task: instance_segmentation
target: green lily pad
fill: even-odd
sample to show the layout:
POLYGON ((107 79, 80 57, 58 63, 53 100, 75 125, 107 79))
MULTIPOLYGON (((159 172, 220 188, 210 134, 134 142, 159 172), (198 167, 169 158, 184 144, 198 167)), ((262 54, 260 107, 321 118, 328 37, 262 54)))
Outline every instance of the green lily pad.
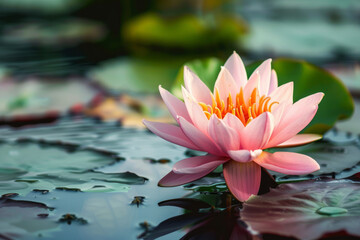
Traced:
MULTIPOLYGON (((303 131, 307 133, 316 133, 323 134, 333 126, 336 121, 348 118, 353 114, 354 108, 354 104, 351 95, 341 81, 331 74, 324 70, 304 61, 288 59, 277 59, 272 62, 272 67, 277 73, 279 85, 282 85, 288 82, 294 82, 294 102, 302 98, 317 92, 321 92, 325 93, 325 97, 321 102, 317 113, 313 120, 303 131)), ((190 67, 210 89, 213 89, 217 76, 220 71, 221 61, 215 58, 198 60, 183 64, 190 67)), ((172 91, 177 97, 182 98, 181 90, 180 86, 183 85, 183 81, 182 68, 179 73, 173 86, 172 91)), ((249 76, 261 62, 256 62, 246 67, 249 76)))
MULTIPOLYGON (((330 73, 314 65, 304 61, 288 59, 277 59, 272 62, 272 67, 276 72, 278 77, 279 85, 282 85, 288 82, 294 82, 294 101, 317 92, 323 92, 325 95, 319 106, 318 111, 312 122, 302 131, 306 133, 316 133, 323 134, 333 126, 336 121, 348 118, 353 114, 354 108, 354 104, 350 94, 342 82, 330 73)), ((253 72, 260 63, 254 63, 246 67, 248 72, 253 72)))
POLYGON ((325 179, 323 180, 313 180, 288 184, 282 184, 268 193, 260 196, 254 196, 244 203, 241 218, 254 230, 263 234, 272 234, 303 239, 318 239, 325 235, 330 236, 335 233, 339 237, 343 237, 348 235, 360 237, 358 217, 360 217, 360 181, 325 179))
POLYGON ((195 59, 197 60, 190 61, 184 64, 179 71, 175 81, 171 89, 171 92, 176 96, 181 99, 183 98, 182 95, 181 86, 183 85, 184 87, 183 72, 184 66, 188 66, 192 71, 196 73, 203 82, 211 89, 212 89, 215 84, 215 82, 220 71, 221 66, 225 63, 217 58, 213 57, 214 58, 199 59, 195 59))
POLYGON ((98 67, 92 70, 88 74, 89 77, 111 91, 120 92, 147 93, 158 93, 158 86, 161 85, 166 88, 170 88, 178 70, 182 62, 181 60, 161 59, 122 58, 107 61, 103 63, 98 67))
POLYGON ((129 190, 128 184, 143 184, 147 179, 130 172, 118 173, 105 173, 93 170, 113 163, 117 161, 113 157, 105 155, 92 151, 85 151, 68 152, 63 149, 52 146, 42 146, 34 142, 28 143, 5 143, 0 145, 0 157, 4 165, 1 169, 2 175, 0 179, 0 194, 11 192, 22 194, 26 194, 34 189, 51 190, 56 188, 68 190, 76 190, 90 192, 107 192, 111 191, 120 192, 129 190))
POLYGON ((228 16, 211 16, 200 18, 194 15, 185 15, 183 16, 166 18, 154 13, 148 13, 139 16, 126 23, 123 28, 122 34, 126 41, 131 45, 146 47, 156 47, 161 48, 167 47, 179 49, 203 49, 223 43, 234 45, 239 38, 247 32, 247 27, 244 21, 238 17, 228 16))

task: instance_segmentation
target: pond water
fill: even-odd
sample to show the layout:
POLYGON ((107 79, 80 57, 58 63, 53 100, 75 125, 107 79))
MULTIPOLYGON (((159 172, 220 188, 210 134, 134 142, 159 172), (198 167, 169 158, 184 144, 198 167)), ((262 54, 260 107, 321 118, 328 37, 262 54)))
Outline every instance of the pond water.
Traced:
POLYGON ((172 215, 176 215, 182 213, 176 208, 159 208, 156 203, 171 198, 181 197, 189 193, 181 187, 166 189, 157 187, 157 180, 171 169, 171 164, 160 160, 166 158, 173 161, 186 157, 184 148, 175 146, 164 141, 144 130, 124 129, 115 124, 102 124, 91 121, 67 120, 54 125, 44 127, 19 130, 3 130, 3 138, 12 143, 1 143, 2 176, 9 176, 1 181, 0 193, 16 192, 21 194, 13 200, 25 200, 44 203, 54 210, 34 209, 30 204, 29 208, 33 209, 33 214, 22 219, 22 210, 16 205, 6 220, 2 219, 6 224, 0 224, 0 232, 6 236, 24 235, 25 239, 37 238, 41 235, 54 239, 74 238, 97 239, 133 239, 143 231, 140 225, 143 221, 153 225, 172 215), (86 220, 89 224, 65 223, 57 223, 63 214, 73 214, 86 220), (49 229, 39 229, 28 224, 36 215, 45 212, 50 216, 40 219, 45 226, 50 222, 49 229), (100 173, 129 173, 128 175, 120 176, 93 175, 94 172, 84 173, 88 170, 94 170, 100 173), (136 196, 144 196, 143 202, 138 205, 131 204, 136 196), (44 192, 40 190, 51 190, 44 192))
MULTIPOLYGON (((208 45, 186 40, 187 47, 180 44, 184 41, 155 35, 153 39, 160 37, 160 42, 152 42, 149 35, 143 42, 140 34, 150 34, 147 28, 128 43, 124 35, 123 25, 128 22, 136 25, 145 10, 154 11, 166 21, 182 13, 183 9, 174 11, 175 6, 150 2, 140 8, 137 0, 127 5, 118 1, 71 1, 65 0, 28 2, 17 0, 0 2, 0 46, 0 197, 0 239, 181 239, 262 239, 282 239, 279 235, 291 238, 335 238, 344 231, 353 236, 360 236, 358 222, 353 220, 360 216, 360 178, 356 173, 360 172, 359 100, 355 99, 356 112, 353 118, 326 133, 323 140, 306 146, 281 150, 303 153, 313 157, 321 166, 321 171, 305 176, 291 176, 270 172, 274 180, 263 171, 264 179, 260 197, 254 197, 243 205, 230 195, 219 168, 203 179, 183 186, 168 188, 157 187, 158 181, 171 170, 174 163, 184 158, 205 154, 169 143, 142 128, 128 128, 126 122, 129 118, 140 127, 142 118, 164 118, 163 107, 155 96, 158 83, 170 89, 183 63, 194 58, 214 56, 223 58, 236 48, 247 62, 266 58, 291 57, 305 59, 328 69, 344 79, 354 96, 359 96, 359 68, 360 46, 354 39, 360 38, 359 15, 360 6, 356 1, 348 0, 339 5, 336 1, 326 0, 323 4, 310 1, 242 1, 242 5, 233 2, 205 4, 202 10, 189 4, 194 17, 211 24, 205 26, 220 34, 208 45), (215 16, 231 12, 243 17, 239 40, 222 42, 228 32, 217 29, 215 16), (116 102, 107 109, 94 110, 99 102, 109 98, 116 102), (101 121, 109 117, 111 111, 115 111, 116 121, 101 121), (313 225, 309 235, 302 235, 309 224, 313 225), (262 221, 272 214, 276 217, 270 221, 262 221), (282 187, 271 189, 276 185, 274 179, 282 187), (298 218, 287 215, 293 211, 298 218), (322 188, 311 188, 315 183, 322 188), (117 101, 122 104, 118 109, 117 101)), ((198 21, 184 20, 178 27, 188 33, 198 21)), ((206 39, 209 35, 194 35, 206 39)))
MULTIPOLYGON (((102 123, 89 119, 69 118, 50 125, 12 130, 8 128, 0 129, 1 140, 0 154, 3 164, 1 168, 0 194, 18 193, 18 196, 3 197, 0 202, 0 213, 7 217, 2 219, 0 226, 1 237, 37 239, 42 236, 51 239, 77 238, 96 239, 133 239, 167 219, 186 213, 180 208, 186 205, 186 200, 180 200, 168 206, 158 207, 159 202, 177 198, 198 199, 219 211, 227 206, 229 200, 236 204, 229 194, 221 176, 216 173, 184 187, 162 188, 157 186, 158 180, 168 172, 174 162, 195 154, 201 154, 169 143, 144 130, 124 128, 115 123, 102 123), (39 202, 47 206, 38 207, 39 202), (69 215, 76 215, 81 221, 69 215), (31 202, 21 204, 21 200, 31 202), (11 205, 7 200, 14 200, 11 205)), ((359 163, 360 144, 358 138, 337 132, 331 132, 325 137, 325 141, 308 145, 307 147, 292 149, 292 151, 305 152, 315 158, 322 166, 322 171, 316 174, 332 176, 333 173, 342 172, 342 177, 349 176, 357 172, 353 166, 359 163), (349 165, 339 164, 338 158, 346 159, 349 165)), ((187 232, 175 231, 189 224, 198 222, 202 219, 208 219, 208 215, 192 215, 190 219, 180 218, 177 222, 161 228, 151 235, 142 235, 150 237, 165 235, 161 239, 178 239, 187 232)), ((279 181, 290 181, 313 178, 315 176, 287 177, 278 175, 279 181)), ((217 221, 222 218, 220 212, 202 214, 215 214, 217 221)), ((196 209, 197 204, 189 203, 196 209)))

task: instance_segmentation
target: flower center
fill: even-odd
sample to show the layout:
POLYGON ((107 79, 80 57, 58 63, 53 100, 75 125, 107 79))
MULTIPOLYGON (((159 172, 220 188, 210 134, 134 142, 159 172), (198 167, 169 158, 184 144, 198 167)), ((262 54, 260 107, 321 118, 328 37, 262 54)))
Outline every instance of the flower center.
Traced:
POLYGON ((211 94, 212 101, 212 105, 206 104, 200 101, 199 103, 208 119, 210 119, 211 115, 216 114, 218 118, 223 119, 227 113, 231 113, 240 119, 245 126, 252 120, 264 112, 271 112, 271 109, 274 104, 279 104, 279 102, 271 102, 271 98, 265 95, 260 96, 258 89, 254 88, 249 98, 246 101, 244 98, 243 88, 241 88, 234 100, 230 93, 226 100, 226 103, 221 99, 218 90, 219 89, 215 89, 215 96, 211 94))

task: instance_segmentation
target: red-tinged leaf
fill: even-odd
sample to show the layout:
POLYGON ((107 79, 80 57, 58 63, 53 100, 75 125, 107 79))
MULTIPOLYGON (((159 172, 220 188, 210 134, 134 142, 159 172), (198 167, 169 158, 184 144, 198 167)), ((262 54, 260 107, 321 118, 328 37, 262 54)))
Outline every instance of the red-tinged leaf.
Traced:
POLYGON ((244 203, 241 218, 254 230, 264 234, 272 234, 303 239, 317 239, 326 234, 340 233, 343 232, 345 236, 355 236, 360 237, 359 225, 360 209, 360 183, 349 180, 340 180, 327 179, 323 180, 313 180, 296 183, 287 184, 283 184, 267 193, 261 196, 254 196, 244 203))

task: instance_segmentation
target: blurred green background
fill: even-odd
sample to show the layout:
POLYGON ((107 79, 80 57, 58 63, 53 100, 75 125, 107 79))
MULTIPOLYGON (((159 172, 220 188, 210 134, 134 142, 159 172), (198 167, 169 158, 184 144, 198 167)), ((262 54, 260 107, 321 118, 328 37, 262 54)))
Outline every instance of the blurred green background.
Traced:
MULTIPOLYGON (((66 75, 85 72, 109 59, 124 57, 135 65, 142 65, 137 60, 162 60, 170 64, 196 58, 213 56, 225 59, 236 49, 247 62, 272 57, 291 57, 304 59, 316 64, 326 66, 341 64, 348 66, 356 64, 360 56, 360 47, 357 40, 360 39, 360 3, 355 0, 336 1, 332 0, 315 1, 299 0, 292 1, 280 0, 269 1, 261 0, 194 0, 169 1, 161 0, 141 1, 97 0, 1 0, 0 5, 1 29, 0 42, 0 62, 3 74, 5 69, 17 75, 66 75)), ((130 64, 123 61, 118 64, 130 64)))
MULTIPOLYGON (((354 96, 360 96, 360 43, 360 2, 356 0, 337 1, 333 0, 314 1, 306 0, 276 0, 272 1, 260 0, 152 0, 148 1, 134 0, 1 0, 0 5, 0 71, 1 85, 0 124, 7 124, 15 116, 30 114, 39 114, 53 110, 62 112, 80 104, 86 104, 100 93, 106 96, 133 95, 142 96, 149 93, 157 93, 157 86, 161 84, 168 89, 172 89, 183 63, 199 59, 207 64, 206 68, 218 68, 235 49, 247 64, 268 58, 288 58, 301 59, 328 70, 341 79, 354 96), (70 95, 70 99, 77 95, 75 101, 62 101, 70 95), (74 81, 79 84, 84 86, 72 86, 74 81)), ((164 116, 156 109, 148 106, 141 108, 149 115, 155 117, 164 116)), ((351 108, 343 115, 350 116, 351 108)), ((114 117, 123 116, 120 112, 114 117)), ((359 117, 358 109, 354 114, 359 117)), ((344 127, 349 131, 353 128, 344 127)))

